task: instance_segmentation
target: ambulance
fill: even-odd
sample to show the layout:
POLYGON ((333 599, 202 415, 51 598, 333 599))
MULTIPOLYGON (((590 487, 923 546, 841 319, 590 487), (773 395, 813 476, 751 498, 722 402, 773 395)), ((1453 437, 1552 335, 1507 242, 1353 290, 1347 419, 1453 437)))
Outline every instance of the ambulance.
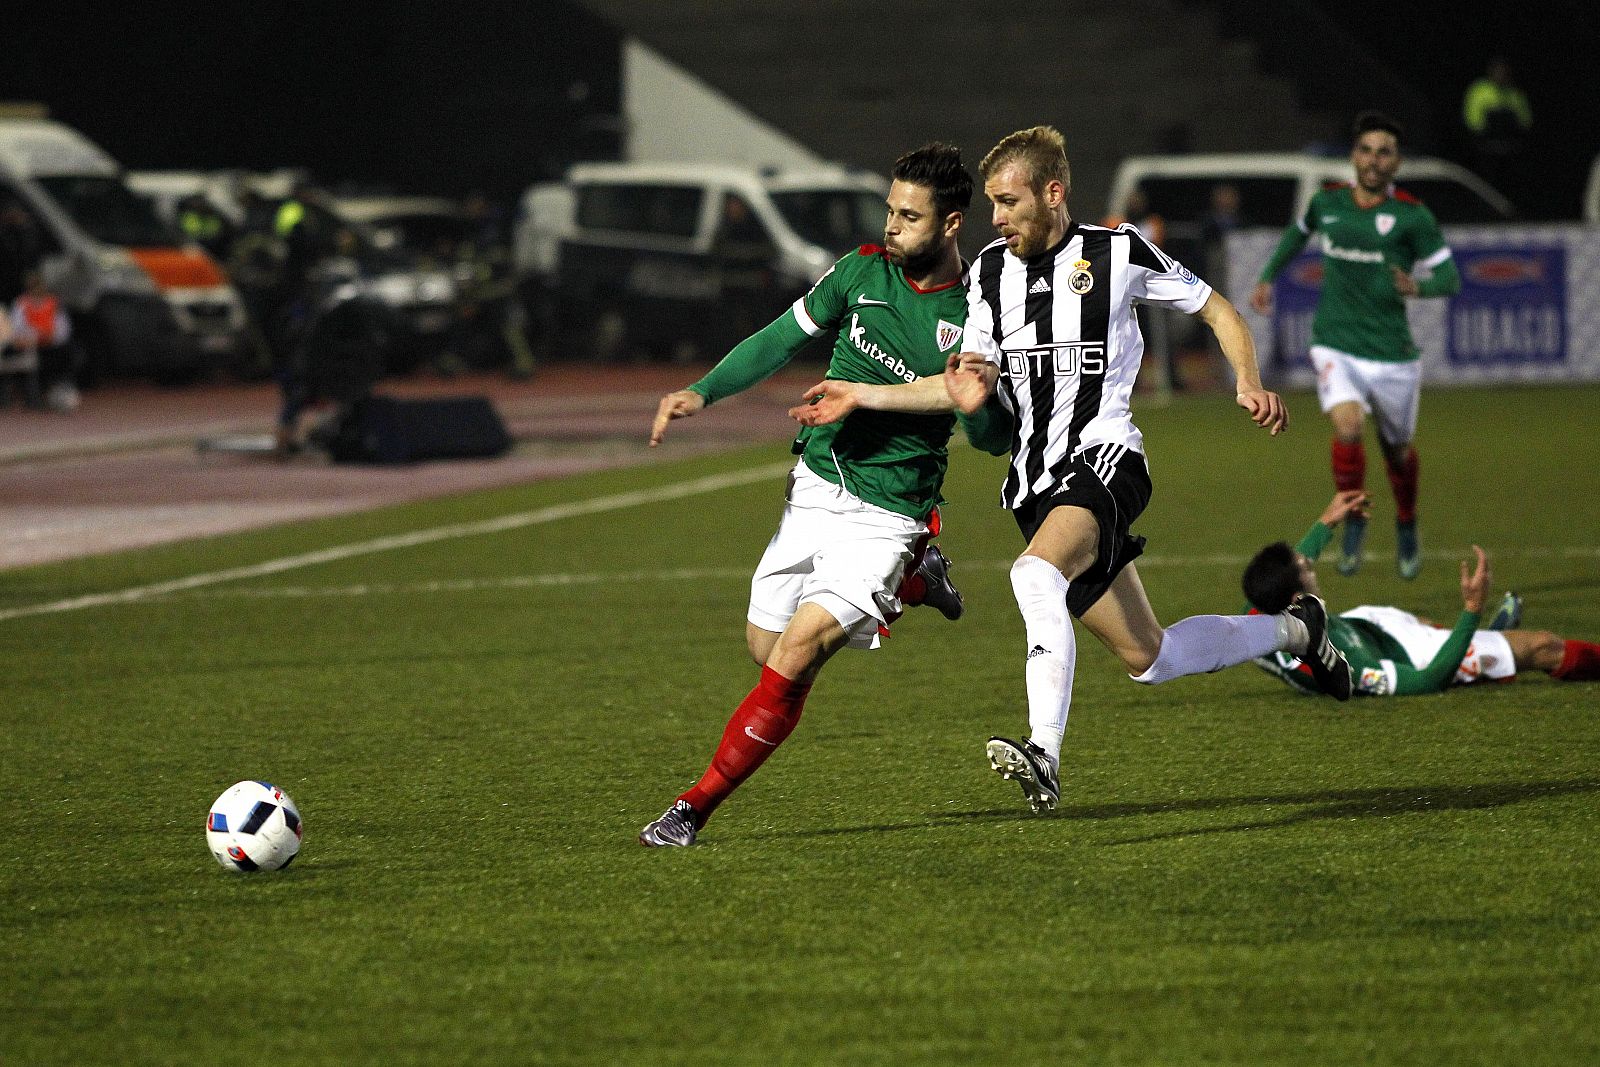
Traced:
POLYGON ((0 116, 0 252, 8 277, 32 266, 66 305, 86 358, 85 377, 113 374, 179 381, 231 368, 246 350, 246 311, 237 292, 214 259, 162 220, 149 203, 126 186, 122 167, 102 149, 73 128, 41 116, 0 116))

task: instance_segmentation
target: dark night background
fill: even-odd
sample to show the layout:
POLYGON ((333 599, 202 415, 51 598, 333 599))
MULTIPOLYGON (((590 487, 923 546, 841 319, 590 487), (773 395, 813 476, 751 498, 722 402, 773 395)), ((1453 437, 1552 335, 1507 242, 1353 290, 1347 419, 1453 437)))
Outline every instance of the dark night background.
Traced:
MULTIPOLYGON (((69 2, 14 8, 5 18, 8 47, 0 67, 0 99, 42 101, 54 116, 82 130, 132 169, 306 166, 320 182, 386 186, 396 191, 459 195, 475 187, 508 201, 532 181, 553 175, 574 158, 613 158, 619 150, 619 34, 567 0, 520 3, 313 3, 279 0, 242 4, 184 2, 114 6, 69 2)), ((1590 162, 1600 150, 1600 94, 1589 81, 1589 60, 1600 41, 1600 5, 1545 1, 1484 10, 1438 0, 1401 4, 1348 0, 1337 5, 1294 2, 1283 7, 1327 19, 1428 100, 1413 149, 1464 160, 1466 144, 1458 123, 1461 93, 1495 51, 1508 56, 1536 111, 1526 187, 1510 190, 1534 217, 1574 217, 1590 162)), ((1318 104, 1318 82, 1341 74, 1316 68, 1316 42, 1261 14, 1279 7, 1215 0, 1229 31, 1261 42, 1264 67, 1300 80, 1303 103, 1318 104)))
POLYGON ((294 0, 262 0, 248 4, 182 2, 141 5, 46 4, 7 15, 9 46, 0 69, 0 99, 42 101, 54 117, 81 130, 131 169, 308 167, 317 181, 390 185, 395 191, 460 195, 476 187, 508 199, 538 178, 556 175, 572 157, 614 155, 617 149, 619 37, 597 19, 566 3, 305 3, 294 0))

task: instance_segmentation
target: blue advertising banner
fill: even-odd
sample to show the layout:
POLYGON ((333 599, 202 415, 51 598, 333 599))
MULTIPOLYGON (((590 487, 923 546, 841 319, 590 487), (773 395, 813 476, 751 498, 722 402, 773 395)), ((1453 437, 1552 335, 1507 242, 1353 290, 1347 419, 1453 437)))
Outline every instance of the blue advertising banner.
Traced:
POLYGON ((1462 279, 1462 291, 1450 301, 1447 322, 1446 358, 1452 365, 1561 364, 1566 360, 1566 249, 1562 247, 1530 248, 1500 247, 1457 250, 1455 257, 1462 279))
MULTIPOLYGON (((1600 225, 1514 223, 1443 228, 1463 281, 1461 292, 1452 298, 1408 299, 1407 314, 1426 383, 1458 383, 1600 381, 1600 272, 1600 225)), ((1227 291, 1257 341, 1264 376, 1281 386, 1311 388, 1317 379, 1306 355, 1321 275, 1320 254, 1311 248, 1291 262, 1274 283, 1274 304, 1270 315, 1256 313, 1249 300, 1257 276, 1276 246, 1282 230, 1250 228, 1227 235, 1227 291)))

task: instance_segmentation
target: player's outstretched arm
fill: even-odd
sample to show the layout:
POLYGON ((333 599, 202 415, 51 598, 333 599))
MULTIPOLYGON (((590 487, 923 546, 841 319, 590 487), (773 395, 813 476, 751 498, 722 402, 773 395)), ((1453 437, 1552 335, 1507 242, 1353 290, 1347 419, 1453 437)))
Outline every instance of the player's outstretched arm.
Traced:
POLYGON ((999 376, 999 368, 976 352, 962 352, 948 357, 943 377, 945 390, 956 410, 968 416, 977 414, 989 400, 999 376))
POLYGON ((706 398, 699 393, 685 388, 665 395, 658 404, 658 410, 652 425, 649 441, 650 447, 657 447, 664 438, 668 424, 674 420, 694 415, 706 406, 706 398))
POLYGON ((1252 336, 1241 315, 1226 298, 1214 291, 1197 314, 1215 334, 1223 354, 1233 370, 1236 381, 1236 403, 1247 411, 1256 424, 1269 430, 1274 436, 1288 428, 1288 412, 1280 395, 1263 388, 1252 336))
POLYGON ((1329 504, 1319 517, 1318 521, 1331 528, 1353 515, 1359 518, 1368 517, 1369 499, 1364 490, 1358 489, 1337 491, 1329 504))
POLYGON ((856 409, 921 413, 950 412, 954 406, 940 378, 926 377, 909 383, 892 385, 864 383, 830 379, 820 382, 804 391, 802 404, 790 409, 789 415, 802 425, 813 426, 839 422, 856 409))

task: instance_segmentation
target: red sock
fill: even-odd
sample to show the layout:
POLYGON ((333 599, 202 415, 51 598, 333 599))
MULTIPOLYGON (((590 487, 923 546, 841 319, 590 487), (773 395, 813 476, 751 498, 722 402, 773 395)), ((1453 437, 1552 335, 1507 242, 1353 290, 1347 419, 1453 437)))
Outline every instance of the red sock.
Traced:
POLYGON ((1600 680, 1600 644, 1575 640, 1566 640, 1564 644, 1564 653, 1560 665, 1550 673, 1552 677, 1564 681, 1579 681, 1600 680))
POLYGON ((1397 466, 1384 454, 1390 483, 1392 487, 1396 503, 1396 520, 1401 523, 1410 523, 1415 521, 1416 508, 1419 486, 1420 460, 1416 448, 1410 447, 1407 452, 1405 459, 1397 466))
POLYGON ((917 541, 904 576, 896 592, 897 597, 905 607, 917 606, 923 603, 926 593, 926 581, 918 572, 930 540, 937 534, 940 520, 936 508, 929 519, 930 532, 917 541))
POLYGON ((1346 443, 1334 438, 1332 445, 1332 469, 1336 491, 1358 490, 1364 488, 1366 462, 1363 443, 1359 441, 1346 443))
POLYGON ((810 686, 789 679, 764 666, 760 680, 732 714, 709 767, 699 782, 679 797, 694 807, 702 826, 714 811, 738 786, 752 775, 793 730, 799 721, 810 686))

